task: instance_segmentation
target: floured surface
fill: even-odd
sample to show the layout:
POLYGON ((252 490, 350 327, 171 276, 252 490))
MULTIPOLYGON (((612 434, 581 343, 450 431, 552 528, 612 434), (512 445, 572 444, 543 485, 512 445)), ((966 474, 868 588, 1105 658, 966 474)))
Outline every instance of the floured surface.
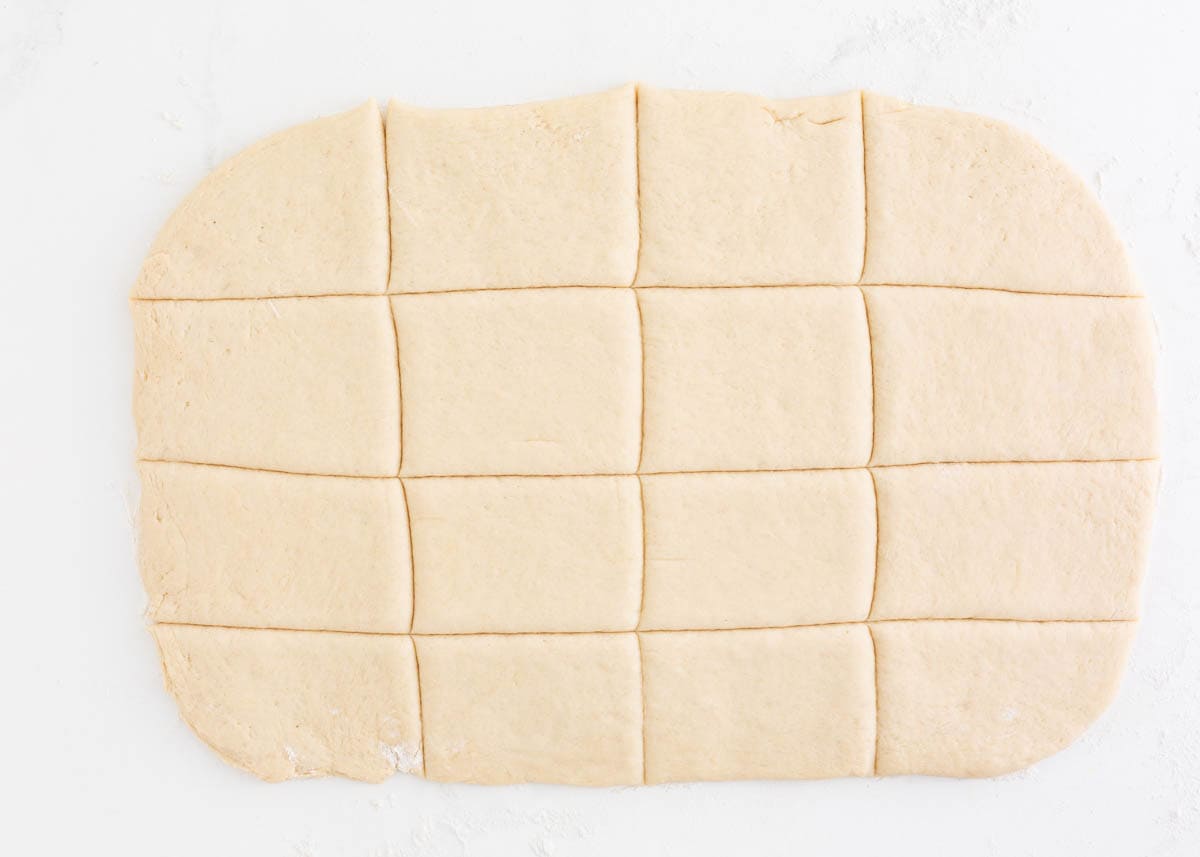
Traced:
POLYGON ((386 126, 369 107, 293 130, 218 169, 163 230, 135 291, 138 372, 135 399, 145 490, 141 563, 168 685, 193 729, 231 762, 270 780, 331 773, 376 781, 401 770, 447 780, 594 784, 915 773, 976 777, 1019 768, 1064 747, 1096 717, 1114 693, 1135 621, 1158 468, 1150 314, 1103 214, 1079 184, 1041 147, 997 122, 864 96, 785 100, 626 88, 570 101, 472 111, 428 111, 390 105, 386 126), (206 218, 262 237, 200 244, 206 218), (379 235, 391 236, 390 265, 381 266, 379 235))

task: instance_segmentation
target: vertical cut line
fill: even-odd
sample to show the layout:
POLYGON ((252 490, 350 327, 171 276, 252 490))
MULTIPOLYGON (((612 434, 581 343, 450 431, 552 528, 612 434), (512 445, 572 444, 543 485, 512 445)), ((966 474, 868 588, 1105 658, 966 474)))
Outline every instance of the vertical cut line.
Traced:
POLYGON ((387 248, 387 274, 385 280, 384 298, 387 304, 392 325, 396 359, 397 375, 396 385, 398 404, 398 418, 397 441, 399 445, 397 476, 402 472, 404 451, 404 416, 402 372, 400 366, 400 346, 395 306, 390 296, 390 292, 393 269, 392 202, 391 195, 390 172, 388 162, 388 141, 386 117, 381 115, 382 136, 384 148, 383 157, 385 180, 385 197, 387 248))
POLYGON ((637 315, 640 352, 640 385, 641 397, 639 419, 639 431, 638 454, 635 472, 641 473, 643 465, 646 432, 645 428, 646 420, 646 344, 644 320, 639 294, 635 289, 633 293, 637 315))
POLYGON ((640 85, 635 85, 634 96, 634 144, 635 166, 635 206, 637 218, 637 247, 635 255, 635 266, 631 286, 636 286, 638 279, 643 242, 642 229, 642 211, 641 188, 640 151, 640 85))
POLYGON ((647 747, 646 712, 647 708, 645 659, 640 632, 635 632, 634 636, 637 644, 639 663, 639 671, 641 711, 641 723, 642 766, 641 780, 643 785, 648 784, 647 769, 647 758, 646 751, 647 747))
POLYGON ((392 252, 393 244, 392 231, 390 174, 388 162, 388 147, 386 114, 381 114, 381 122, 383 146, 383 158, 385 181, 385 198, 387 241, 388 250, 387 255, 387 274, 385 278, 385 294, 389 294, 392 275, 392 252))
POLYGON ((878 776, 879 735, 880 723, 879 671, 878 650, 871 625, 866 626, 871 643, 873 659, 874 687, 874 705, 875 715, 874 719, 875 729, 871 771, 873 776, 878 776))
POLYGON ((646 710, 647 706, 645 676, 645 659, 642 645, 641 628, 643 619, 646 597, 647 561, 647 530, 645 496, 643 478, 637 475, 641 520, 641 586, 638 613, 634 632, 638 648, 641 713, 642 717, 641 727, 642 749, 642 783, 647 784, 647 766, 646 757, 647 747, 646 710))
POLYGON ((642 477, 638 474, 637 479, 638 483, 641 520, 641 585, 638 612, 635 630, 641 629, 646 599, 647 557, 647 529, 644 485, 642 477))
POLYGON ((862 299, 868 344, 868 354, 870 373, 871 395, 871 430, 869 451, 866 466, 870 466, 873 462, 877 429, 877 414, 876 373, 874 359, 873 336, 867 297, 863 288, 859 285, 858 290, 862 299))
POLYGON ((396 316, 395 304, 390 296, 385 296, 388 305, 388 309, 392 324, 395 348, 397 373, 396 380, 396 385, 398 404, 398 418, 397 441, 399 448, 397 471, 396 476, 399 477, 403 469, 403 460, 406 446, 404 438, 404 414, 403 385, 400 355, 400 343, 398 329, 398 322, 396 316))
POLYGON ((865 92, 860 89, 860 122, 862 142, 863 182, 863 228, 864 226, 862 260, 858 281, 861 285, 865 277, 865 272, 867 261, 869 221, 868 187, 867 182, 868 171, 867 166, 867 140, 865 102, 865 92))
POLYGON ((871 594, 865 621, 871 621, 878 588, 880 558, 881 530, 880 523, 881 519, 878 489, 875 474, 868 468, 867 472, 871 480, 874 498, 875 530, 874 559, 871 594))
POLYGON ((409 635, 415 631, 415 621, 417 605, 416 596, 416 583, 415 550, 413 538, 412 515, 404 479, 399 479, 405 510, 405 517, 408 539, 410 567, 410 616, 409 635))
POLYGON ((425 725, 423 711, 423 694, 421 684, 421 675, 418 646, 415 638, 410 635, 409 639, 413 648, 414 666, 416 675, 417 689, 419 735, 419 749, 421 761, 421 776, 427 778, 427 767, 425 737, 425 725))

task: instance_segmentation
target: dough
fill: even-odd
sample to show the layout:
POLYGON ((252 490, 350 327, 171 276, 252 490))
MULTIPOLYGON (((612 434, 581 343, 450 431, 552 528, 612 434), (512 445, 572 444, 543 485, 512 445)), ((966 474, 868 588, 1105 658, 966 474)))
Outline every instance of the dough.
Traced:
POLYGON ((870 350, 863 299, 857 288, 748 288, 639 289, 645 344, 645 394, 643 471, 760 470, 863 465, 870 451, 872 430, 870 350))
POLYGON ((691 780, 927 774, 982 777, 1023 767, 1067 746, 1114 695, 1135 626, 1158 475, 1153 323, 1110 224, 1082 184, 1033 141, 996 121, 859 94, 783 101, 627 86, 607 93, 536 105, 444 111, 372 104, 278 134, 224 164, 185 201, 156 240, 133 292, 139 466, 143 482, 140 564, 168 688, 194 731, 228 761, 270 781, 332 773, 376 782, 396 772, 480 783, 543 781, 602 785, 691 780))
POLYGON ((430 110, 389 103, 387 119, 388 185, 391 197, 392 265, 389 292, 410 292, 507 287, 580 285, 629 286, 634 275, 638 249, 637 170, 634 87, 630 85, 613 91, 558 101, 497 109, 430 110))

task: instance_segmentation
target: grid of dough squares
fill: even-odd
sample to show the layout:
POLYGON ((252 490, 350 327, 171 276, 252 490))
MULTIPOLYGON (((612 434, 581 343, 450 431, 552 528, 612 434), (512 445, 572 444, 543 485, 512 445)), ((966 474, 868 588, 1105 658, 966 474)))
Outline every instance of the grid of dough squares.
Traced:
POLYGON ((1080 182, 1030 139, 996 121, 859 94, 781 101, 633 87, 537 105, 447 111, 370 105, 278 134, 235 157, 206 179, 164 226, 135 288, 142 570, 167 683, 191 728, 229 761, 269 780, 329 773, 376 781, 400 769, 440 780, 607 783, 919 773, 980 776, 1022 767, 1072 742, 1113 696, 1133 629, 1158 469, 1151 321, 1110 225, 1080 182))

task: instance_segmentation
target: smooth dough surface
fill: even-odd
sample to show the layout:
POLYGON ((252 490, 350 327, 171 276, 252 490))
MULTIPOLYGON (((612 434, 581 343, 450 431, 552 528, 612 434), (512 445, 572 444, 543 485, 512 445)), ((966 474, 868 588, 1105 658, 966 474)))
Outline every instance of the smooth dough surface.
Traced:
POLYGON ((628 286, 633 280, 638 248, 637 168, 634 87, 626 86, 609 92, 538 104, 459 110, 430 110, 389 104, 387 122, 389 185, 391 194, 393 239, 391 292, 561 285, 628 286))
POLYGON ((487 635, 418 637, 416 642, 422 670, 422 702, 427 726, 425 736, 428 774, 436 779, 473 782, 556 781, 564 779, 587 785, 616 785, 642 780, 640 674, 637 635, 627 634, 487 635))
POLYGON ((147 257, 133 293, 136 297, 207 298, 384 293, 388 279, 388 227, 383 128, 377 105, 369 101, 357 109, 280 132, 228 160, 203 181, 163 227, 147 257))
POLYGON ((395 476, 399 463, 399 405, 394 332, 385 297, 361 299, 339 297, 274 299, 263 301, 137 301, 133 310, 138 333, 135 357, 134 413, 138 426, 138 456, 143 459, 166 459, 305 473, 362 476, 395 476))
POLYGON ((1158 455, 1152 326, 1147 306, 1141 301, 980 292, 953 289, 873 287, 865 290, 872 330, 875 401, 874 465, 938 461, 1002 461, 1145 458, 1158 455))
POLYGON ((646 526, 645 593, 640 626, 646 629, 751 628, 864 620, 873 594, 875 552, 875 504, 871 476, 864 469, 781 473, 675 474, 643 477, 646 526))
POLYGON ((798 289, 750 288, 724 289, 650 289, 639 292, 645 354, 643 471, 672 471, 754 470, 865 465, 871 446, 871 371, 866 316, 861 294, 856 288, 810 288, 798 289))
POLYGON ((650 633, 643 635, 647 729, 646 782, 693 780, 807 778, 869 775, 874 753, 874 681, 872 647, 867 627, 858 625, 708 632, 650 633))
POLYGON ((857 283, 862 265, 864 219, 862 126, 859 94, 778 100, 731 93, 703 93, 641 87, 638 96, 638 141, 642 239, 637 280, 638 286, 857 283))
POLYGON ((420 705, 413 641, 405 636, 212 627, 159 623, 153 627, 168 688, 174 693, 185 721, 225 759, 270 781, 330 773, 377 782, 396 772, 422 772, 420 705))
POLYGON ((876 772, 882 774, 909 773, 963 776, 991 776, 1022 768, 1071 743, 1099 714, 1112 699, 1134 628, 1132 622, 995 622, 901 621, 873 625, 878 662, 879 726, 876 772))
POLYGON ((393 298, 401 367, 405 444, 402 475, 516 474, 529 475, 634 472, 638 458, 641 377, 637 303, 628 289, 548 289, 441 295, 412 295, 393 298))
POLYGON ((376 782, 400 771, 448 781, 607 785, 699 780, 924 774, 983 777, 1019 768, 1068 746, 1114 696, 1137 619, 1158 477, 1154 323, 1110 223, 1083 184, 1027 136, 993 120, 859 93, 790 100, 629 87, 561 101, 465 111, 367 105, 275 135, 223 164, 185 200, 155 241, 133 291, 142 575, 167 685, 187 723, 227 761, 269 781, 331 773, 376 782))
POLYGON ((406 633, 412 622, 412 591, 408 571, 410 554, 404 495, 398 480, 312 476, 166 462, 143 462, 139 468, 143 488, 139 513, 140 554, 143 581, 150 601, 149 614, 154 621, 256 627, 406 633))
POLYGON ((1114 295, 1140 294, 1116 231, 1083 181, 1025 133, 997 120, 952 110, 913 105, 867 93, 864 97, 867 233, 862 283, 986 287, 1024 291, 1114 295))
POLYGON ((632 476, 573 479, 549 477, 515 478, 443 478, 412 480, 407 484, 415 566, 419 571, 413 584, 420 607, 414 632, 435 633, 632 630, 637 626, 642 584, 642 525, 638 479, 632 476))

